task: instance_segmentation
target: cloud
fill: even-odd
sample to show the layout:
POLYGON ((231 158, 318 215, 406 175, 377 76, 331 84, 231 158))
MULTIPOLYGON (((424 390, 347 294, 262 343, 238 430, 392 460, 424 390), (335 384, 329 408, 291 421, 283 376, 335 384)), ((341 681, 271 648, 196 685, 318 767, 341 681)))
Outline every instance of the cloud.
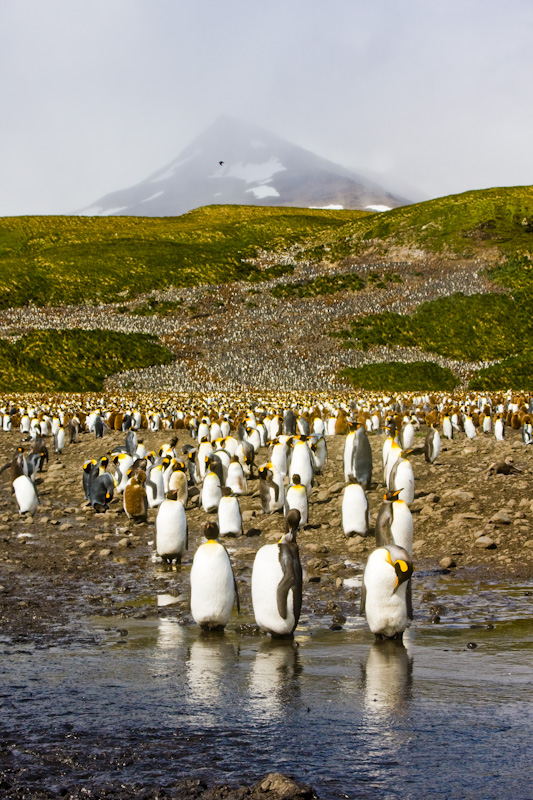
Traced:
POLYGON ((3 121, 0 131, 0 214, 67 213, 109 192, 138 182, 179 155, 191 140, 223 113, 244 118, 346 167, 378 173, 386 180, 411 184, 429 197, 489 186, 533 183, 530 153, 533 113, 529 100, 533 63, 529 37, 533 20, 533 7, 528 0, 486 0, 382 1, 374 4, 345 0, 329 4, 308 0, 272 0, 268 4, 237 0, 99 0, 3 0, 0 9, 0 99, 3 121))

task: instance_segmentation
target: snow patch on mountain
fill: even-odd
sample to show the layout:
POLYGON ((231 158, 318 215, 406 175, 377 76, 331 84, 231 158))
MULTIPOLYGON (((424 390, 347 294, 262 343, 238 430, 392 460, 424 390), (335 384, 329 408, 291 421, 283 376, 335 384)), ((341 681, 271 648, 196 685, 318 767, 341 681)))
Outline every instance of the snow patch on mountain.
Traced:
POLYGON ((264 184, 259 184, 261 185, 244 190, 248 193, 252 193, 257 199, 261 199, 267 197, 279 197, 280 195, 278 191, 272 186, 264 184))
POLYGON ((246 183, 266 182, 272 178, 274 174, 282 171, 286 171, 287 168, 281 163, 277 157, 270 157, 269 160, 261 163, 247 162, 237 162, 233 164, 223 166, 220 170, 209 176, 209 178, 222 178, 233 177, 242 180, 246 183))

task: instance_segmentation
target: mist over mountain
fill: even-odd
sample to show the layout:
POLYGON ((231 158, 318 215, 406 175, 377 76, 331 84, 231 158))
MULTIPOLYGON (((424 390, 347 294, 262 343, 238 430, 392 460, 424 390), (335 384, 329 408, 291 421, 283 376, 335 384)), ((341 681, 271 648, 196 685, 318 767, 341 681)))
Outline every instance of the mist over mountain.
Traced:
POLYGON ((411 202, 388 191, 369 179, 314 154, 263 129, 224 115, 217 120, 170 163, 137 184, 108 194, 75 213, 86 215, 174 216, 201 206, 216 204, 307 207, 325 207, 334 206, 338 208, 384 210, 411 202))

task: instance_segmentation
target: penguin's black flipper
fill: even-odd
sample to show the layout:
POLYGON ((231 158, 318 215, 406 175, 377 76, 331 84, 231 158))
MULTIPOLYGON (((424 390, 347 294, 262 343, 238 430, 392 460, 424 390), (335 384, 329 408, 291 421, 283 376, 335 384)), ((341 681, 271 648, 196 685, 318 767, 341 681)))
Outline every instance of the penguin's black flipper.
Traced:
POLYGON ((270 478, 266 480, 267 485, 274 490, 275 497, 275 501, 277 502, 279 497, 279 486, 271 479, 273 478, 270 478))
POLYGON ((237 582, 235 576, 233 576, 234 583, 235 595, 237 607, 237 611, 240 615, 240 601, 237 582))
POLYGON ((391 503, 383 503, 378 513, 375 526, 375 531, 376 547, 381 547, 394 544, 391 529, 392 524, 391 503))
POLYGON ((362 586, 360 602, 360 608, 359 613, 361 616, 365 616, 366 612, 366 587, 363 580, 362 586))
POLYGON ((407 583, 406 594, 406 603, 407 615, 410 620, 413 620, 414 616, 413 614, 412 593, 411 579, 409 579, 407 583))
POLYGON ((148 476, 145 482, 145 487, 149 487, 152 490, 152 494, 154 501, 157 495, 157 487, 155 483, 149 480, 148 476))
POLYGON ((294 616, 297 621, 301 610, 302 598, 302 572, 297 545, 293 543, 284 543, 279 545, 279 558, 283 573, 283 577, 278 586, 276 595, 278 611, 283 620, 287 620, 287 605, 288 593, 291 588, 293 589, 293 596, 294 616))

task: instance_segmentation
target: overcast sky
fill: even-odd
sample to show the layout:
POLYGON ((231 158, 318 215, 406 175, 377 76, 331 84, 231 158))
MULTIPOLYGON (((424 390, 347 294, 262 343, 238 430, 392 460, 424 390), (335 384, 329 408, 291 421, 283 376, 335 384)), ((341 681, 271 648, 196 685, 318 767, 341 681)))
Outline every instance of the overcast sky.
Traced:
POLYGON ((500 185, 533 184, 533 4, 532 0, 241 0, 0 0, 0 215, 71 213, 109 192, 135 184, 170 161, 221 114, 229 114, 261 126, 321 156, 355 170, 377 173, 385 188, 404 189, 412 186, 417 199, 500 185))

